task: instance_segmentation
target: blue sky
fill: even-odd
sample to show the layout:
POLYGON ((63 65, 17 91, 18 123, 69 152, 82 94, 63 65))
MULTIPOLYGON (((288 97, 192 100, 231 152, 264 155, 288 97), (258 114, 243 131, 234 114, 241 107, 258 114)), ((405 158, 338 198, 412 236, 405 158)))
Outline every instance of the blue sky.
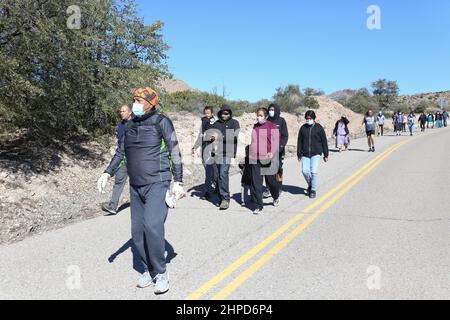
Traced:
POLYGON ((321 88, 328 94, 340 89, 368 87, 375 79, 384 78, 398 81, 402 94, 450 90, 450 0, 415 1, 407 0, 319 0, 315 1, 287 0, 270 1, 242 0, 213 1, 197 0, 186 1, 179 0, 149 1, 137 0, 140 13, 148 24, 158 20, 165 21, 164 38, 170 47, 168 64, 175 78, 182 79, 195 88, 210 92, 216 87, 220 93, 224 84, 229 98, 253 101, 272 97, 277 87, 298 83, 302 88, 308 87, 321 88), (381 30, 368 30, 367 23, 369 5, 378 5, 381 10, 381 30))

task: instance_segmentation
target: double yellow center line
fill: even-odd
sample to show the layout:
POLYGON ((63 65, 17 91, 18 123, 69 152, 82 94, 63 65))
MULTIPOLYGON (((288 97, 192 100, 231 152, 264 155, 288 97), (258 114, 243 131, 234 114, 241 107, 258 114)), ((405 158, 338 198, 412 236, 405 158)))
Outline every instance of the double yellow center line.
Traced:
POLYGON ((239 268, 253 258, 288 231, 294 225, 309 213, 313 213, 303 222, 287 235, 254 263, 242 272, 220 291, 211 298, 214 300, 223 300, 230 296, 233 292, 265 265, 277 254, 282 250, 322 214, 346 194, 351 189, 388 157, 402 146, 413 140, 405 140, 390 147, 350 176, 344 181, 335 187, 322 197, 316 201, 264 240, 251 249, 221 272, 208 281, 185 299, 190 300, 199 300, 239 268), (313 211, 319 207, 318 211, 313 211))

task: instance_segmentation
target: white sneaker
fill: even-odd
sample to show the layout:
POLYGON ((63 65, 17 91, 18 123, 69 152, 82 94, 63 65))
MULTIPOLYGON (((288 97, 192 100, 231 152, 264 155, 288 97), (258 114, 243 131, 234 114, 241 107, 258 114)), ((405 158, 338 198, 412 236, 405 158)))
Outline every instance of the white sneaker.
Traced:
POLYGON ((146 271, 146 272, 142 274, 142 275, 138 280, 137 287, 143 289, 148 287, 152 285, 153 283, 153 279, 151 276, 150 272, 146 271))
POLYGON ((169 275, 167 270, 164 274, 158 274, 155 278, 156 282, 155 285, 155 289, 154 293, 158 295, 160 295, 168 292, 169 290, 169 275))
POLYGON ((280 198, 279 198, 275 200, 274 201, 273 203, 274 207, 279 207, 280 203, 280 198))
POLYGON ((267 199, 273 196, 271 194, 270 191, 270 190, 267 190, 263 192, 263 198, 265 199, 267 199))
POLYGON ((255 215, 259 215, 263 214, 263 210, 261 209, 257 209, 253 211, 254 216, 255 215))

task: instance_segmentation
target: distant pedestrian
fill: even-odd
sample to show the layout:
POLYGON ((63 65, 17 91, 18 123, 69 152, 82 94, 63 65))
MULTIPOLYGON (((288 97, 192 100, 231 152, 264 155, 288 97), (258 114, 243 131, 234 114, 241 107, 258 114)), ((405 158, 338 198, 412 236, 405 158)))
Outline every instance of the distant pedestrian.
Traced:
POLYGON ((434 128, 434 115, 430 112, 427 117, 428 119, 427 126, 428 130, 430 128, 434 128))
POLYGON ((448 126, 449 114, 447 111, 448 110, 444 110, 443 114, 442 112, 443 118, 444 127, 447 127, 448 126))
POLYGON ((328 162, 329 155, 329 151, 327 137, 324 129, 320 124, 316 122, 316 115, 314 111, 310 110, 305 113, 306 124, 301 127, 299 132, 297 144, 297 155, 299 162, 302 162, 302 171, 305 179, 308 185, 307 193, 311 199, 316 199, 318 187, 318 169, 322 155, 325 162, 328 162))
MULTIPOLYGON (((115 173, 115 181, 113 189, 111 198, 109 203, 103 205, 102 208, 108 215, 116 215, 118 210, 120 198, 125 186, 128 179, 128 173, 126 163, 126 158, 124 158, 120 164, 120 166, 115 173)), ((122 140, 127 123, 132 119, 133 114, 131 109, 128 105, 124 105, 119 110, 121 121, 117 129, 117 134, 118 148, 122 140)))
POLYGON ((404 114, 402 114, 403 118, 401 119, 403 120, 402 125, 402 132, 406 133, 407 132, 407 128, 408 120, 406 115, 404 114))
POLYGON ((386 120, 384 115, 382 111, 379 111, 376 121, 378 125, 378 136, 384 136, 384 132, 385 120, 386 120))
POLYGON ((336 147, 341 153, 343 150, 347 151, 350 144, 350 132, 348 126, 350 122, 346 116, 342 116, 340 120, 336 123, 333 133, 336 139, 336 147))
POLYGON ((423 112, 422 112, 419 118, 420 128, 421 128, 421 132, 425 132, 426 128, 427 118, 426 114, 423 112))
POLYGON ((435 127, 439 129, 443 127, 443 121, 444 123, 443 119, 444 120, 442 113, 438 111, 435 116, 435 127))
POLYGON ((205 170, 205 178, 204 189, 200 199, 206 200, 211 198, 215 191, 217 186, 218 180, 218 172, 217 167, 214 160, 214 153, 212 145, 214 142, 212 135, 212 129, 214 125, 217 120, 214 115, 214 111, 212 107, 208 106, 204 108, 199 134, 197 139, 192 150, 193 156, 200 147, 201 149, 202 162, 205 170))
POLYGON ((362 123, 365 126, 365 130, 368 138, 369 152, 375 152, 375 144, 374 139, 376 128, 376 121, 372 110, 369 110, 366 114, 362 123))
POLYGON ((264 107, 257 110, 257 123, 254 125, 252 133, 252 142, 250 146, 249 156, 251 167, 251 191, 252 197, 256 205, 256 209, 252 212, 256 215, 262 214, 264 206, 263 201, 263 177, 265 177, 265 181, 269 189, 274 200, 273 205, 278 208, 280 202, 279 195, 279 184, 276 178, 279 167, 278 161, 280 138, 279 128, 273 123, 268 120, 268 111, 264 107))
POLYGON ((403 113, 402 112, 398 112, 396 118, 395 116, 394 125, 397 137, 398 136, 402 136, 403 129, 404 117, 403 113))
POLYGON ((407 119, 409 131, 410 132, 410 136, 413 136, 414 129, 416 124, 416 117, 414 113, 412 112, 411 112, 407 119))

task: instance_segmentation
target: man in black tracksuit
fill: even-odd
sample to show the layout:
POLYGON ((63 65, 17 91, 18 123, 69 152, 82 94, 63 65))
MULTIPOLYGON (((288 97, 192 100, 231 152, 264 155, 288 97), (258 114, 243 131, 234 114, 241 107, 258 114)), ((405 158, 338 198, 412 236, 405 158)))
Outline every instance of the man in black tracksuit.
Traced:
MULTIPOLYGON (((283 175, 283 164, 285 156, 285 149, 287 145, 289 138, 289 134, 287 126, 285 119, 281 115, 281 108, 276 104, 271 104, 269 107, 269 116, 268 121, 272 122, 278 127, 280 134, 279 160, 279 171, 277 177, 279 181, 279 192, 282 193, 283 175)), ((268 191, 269 196, 271 191, 268 191)))
POLYGON ((320 124, 316 122, 316 115, 314 111, 310 110, 305 114, 306 124, 302 126, 299 132, 297 146, 297 152, 298 160, 302 162, 302 168, 303 174, 308 185, 308 194, 311 199, 315 199, 318 185, 318 169, 322 154, 326 163, 328 161, 329 151, 327 137, 324 129, 320 124))
POLYGON ((221 210, 225 210, 229 209, 230 201, 231 198, 229 188, 229 173, 231 162, 231 160, 236 158, 237 153, 238 139, 240 128, 239 122, 232 118, 232 111, 230 106, 224 105, 218 113, 218 119, 213 126, 213 130, 215 130, 214 139, 218 142, 217 147, 217 151, 215 151, 215 162, 217 166, 218 172, 219 195, 221 200, 220 207, 221 210))
POLYGON ((212 107, 205 107, 203 112, 204 116, 201 120, 202 122, 200 130, 199 135, 192 149, 192 153, 195 154, 197 149, 201 147, 202 155, 202 160, 205 170, 205 180, 204 191, 201 197, 202 200, 207 200, 214 194, 216 187, 218 179, 218 172, 217 167, 214 162, 214 158, 212 156, 213 151, 208 147, 213 143, 212 136, 212 130, 213 126, 217 120, 214 115, 212 107))
POLYGON ((161 294, 169 291, 169 279, 166 266, 165 249, 165 229, 164 225, 168 214, 168 207, 166 203, 166 196, 173 176, 175 181, 173 191, 176 194, 184 193, 183 186, 183 171, 179 146, 172 121, 160 113, 156 109, 159 99, 151 87, 135 90, 134 97, 133 112, 135 116, 127 125, 120 145, 108 168, 99 180, 98 184, 100 192, 105 189, 108 178, 114 176, 125 156, 127 160, 127 167, 130 180, 131 216, 132 239, 146 269, 138 282, 138 288, 145 288, 155 283, 155 294, 161 294))

